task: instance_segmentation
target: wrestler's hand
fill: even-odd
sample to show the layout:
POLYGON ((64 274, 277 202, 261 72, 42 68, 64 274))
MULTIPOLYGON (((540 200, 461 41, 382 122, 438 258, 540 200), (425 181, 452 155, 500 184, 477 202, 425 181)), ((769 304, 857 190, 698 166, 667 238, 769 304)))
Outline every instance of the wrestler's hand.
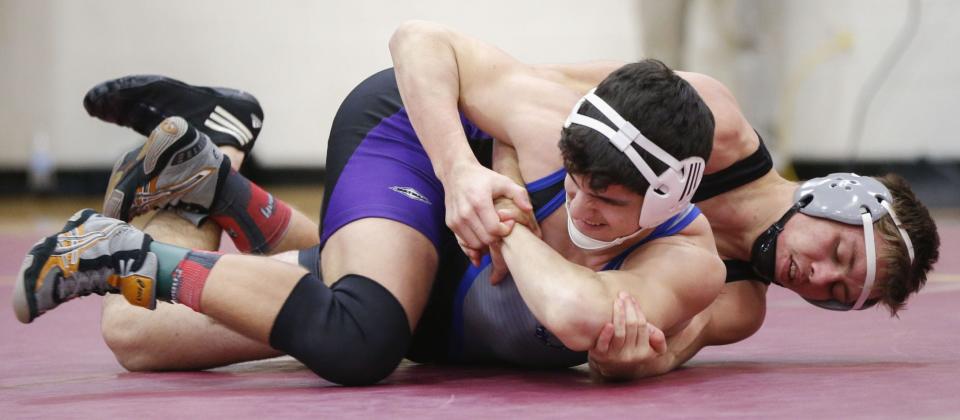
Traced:
POLYGON ((524 187, 518 185, 509 178, 474 163, 465 163, 456 167, 444 177, 443 185, 445 190, 446 225, 453 231, 465 252, 469 249, 476 250, 485 250, 490 244, 509 233, 510 229, 507 224, 501 222, 494 206, 494 200, 503 197, 510 199, 518 208, 530 211, 532 207, 524 187))
POLYGON ((588 354, 591 369, 605 379, 627 379, 645 376, 646 366, 666 351, 666 341, 663 332, 652 324, 648 324, 635 299, 622 291, 613 305, 613 322, 606 324, 602 330, 595 346, 588 354))
POLYGON ((497 198, 494 203, 500 222, 510 228, 503 236, 509 235, 513 225, 506 222, 510 221, 525 226, 538 237, 542 237, 540 227, 532 208, 522 208, 516 205, 513 200, 506 198, 497 198))
MULTIPOLYGON (((532 210, 524 210, 516 206, 512 200, 505 198, 500 198, 495 201, 498 214, 502 223, 506 224, 511 231, 514 224, 518 223, 523 225, 530 229, 537 237, 543 237, 535 215, 532 210)), ((492 244, 489 249, 491 258, 491 272, 489 280, 492 285, 498 284, 505 278, 509 271, 500 251, 500 240, 492 244)))

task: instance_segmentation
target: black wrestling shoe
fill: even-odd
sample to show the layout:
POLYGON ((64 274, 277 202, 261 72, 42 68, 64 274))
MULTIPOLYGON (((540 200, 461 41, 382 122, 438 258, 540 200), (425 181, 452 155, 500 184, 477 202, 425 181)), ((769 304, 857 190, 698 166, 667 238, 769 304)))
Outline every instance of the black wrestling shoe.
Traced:
POLYGON ((133 75, 107 81, 97 85, 88 91, 83 102, 88 114, 99 119, 133 129, 146 137, 167 117, 179 116, 209 136, 213 143, 219 146, 230 145, 248 153, 252 148, 262 126, 264 114, 256 98, 248 93, 230 88, 193 86, 170 78, 154 75, 133 75))

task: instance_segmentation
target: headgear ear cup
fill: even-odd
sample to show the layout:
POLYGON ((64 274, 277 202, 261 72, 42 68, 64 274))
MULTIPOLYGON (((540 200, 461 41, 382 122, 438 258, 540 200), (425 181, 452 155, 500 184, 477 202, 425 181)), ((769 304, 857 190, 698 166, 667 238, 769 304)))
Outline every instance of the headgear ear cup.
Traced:
POLYGON ((658 225, 689 206, 694 194, 702 179, 702 169, 705 165, 703 159, 698 157, 691 157, 677 163, 678 169, 667 168, 657 179, 657 183, 651 183, 645 196, 639 222, 642 227, 658 225))
POLYGON ((617 113, 612 107, 596 95, 594 88, 577 102, 565 123, 565 127, 576 124, 588 127, 598 132, 605 137, 630 160, 650 185, 645 194, 639 222, 641 228, 657 225, 684 210, 689 206, 703 175, 704 160, 699 157, 690 157, 679 161, 647 138, 634 126, 617 113), (633 143, 668 166, 661 174, 657 175, 632 146, 633 143), (589 102, 607 118, 617 128, 615 130, 599 120, 580 114, 579 109, 585 101, 589 102))

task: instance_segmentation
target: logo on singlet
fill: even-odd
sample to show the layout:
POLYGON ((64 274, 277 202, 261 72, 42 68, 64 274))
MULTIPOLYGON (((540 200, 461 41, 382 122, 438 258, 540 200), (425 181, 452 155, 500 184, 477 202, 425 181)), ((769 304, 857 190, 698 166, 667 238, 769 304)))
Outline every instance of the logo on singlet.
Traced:
POLYGON ((269 219, 272 215, 274 211, 275 206, 275 202, 273 196, 268 193, 267 196, 268 200, 265 206, 260 208, 260 213, 265 217, 263 218, 269 219))
POLYGON ((388 188, 393 191, 401 194, 411 199, 425 203, 432 206, 432 202, 425 196, 413 188, 409 187, 393 186, 388 188))
POLYGON ((567 348, 543 326, 538 324, 535 330, 535 337, 539 340, 545 345, 549 347, 561 349, 567 348))

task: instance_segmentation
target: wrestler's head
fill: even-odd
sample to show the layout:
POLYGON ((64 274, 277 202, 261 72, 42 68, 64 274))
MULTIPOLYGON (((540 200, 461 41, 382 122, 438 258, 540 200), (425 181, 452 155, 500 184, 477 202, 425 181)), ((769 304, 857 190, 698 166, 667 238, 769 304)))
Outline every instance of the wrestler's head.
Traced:
POLYGON ((649 59, 623 66, 609 76, 575 106, 562 132, 559 144, 567 172, 571 175, 567 181, 568 201, 572 239, 580 248, 602 249, 611 245, 609 238, 621 239, 641 228, 651 227, 686 209, 702 175, 704 164, 712 149, 714 122, 712 113, 692 86, 659 61, 649 59), (618 224, 610 223, 622 216, 629 220, 626 233, 618 224), (582 191, 588 193, 580 200, 577 193, 582 191))
MULTIPOLYGON (((776 282, 820 306, 836 305, 833 309, 852 308, 862 292, 867 272, 867 257, 863 227, 799 213, 789 219, 777 240, 774 278, 776 282)), ((894 174, 876 178, 891 192, 893 211, 910 240, 914 255, 912 263, 907 246, 891 215, 887 214, 872 226, 875 238, 876 265, 876 278, 863 307, 868 307, 879 303, 885 306, 894 314, 903 307, 908 297, 919 290, 925 283, 927 274, 938 257, 939 239, 936 227, 927 209, 916 197, 902 178, 894 174)))
POLYGON ((584 175, 574 174, 567 174, 564 187, 567 195, 568 211, 570 220, 576 229, 590 237, 602 241, 612 241, 618 238, 630 235, 638 230, 638 223, 643 201, 643 196, 619 184, 611 184, 601 189, 596 189, 591 186, 590 178, 584 175))
MULTIPOLYGON (((596 87, 595 93, 652 142, 678 160, 694 156, 707 160, 712 150, 714 129, 713 115, 694 88, 660 61, 651 58, 642 61, 625 65, 611 74, 596 87)), ((631 161, 599 132, 580 124, 571 124, 563 129, 559 144, 567 172, 586 176, 592 190, 603 190, 614 183, 643 196, 650 184, 631 161)), ((667 165, 636 144, 630 144, 657 175, 667 169, 667 165)), ((583 102, 577 112, 611 124, 590 102, 583 102)))

